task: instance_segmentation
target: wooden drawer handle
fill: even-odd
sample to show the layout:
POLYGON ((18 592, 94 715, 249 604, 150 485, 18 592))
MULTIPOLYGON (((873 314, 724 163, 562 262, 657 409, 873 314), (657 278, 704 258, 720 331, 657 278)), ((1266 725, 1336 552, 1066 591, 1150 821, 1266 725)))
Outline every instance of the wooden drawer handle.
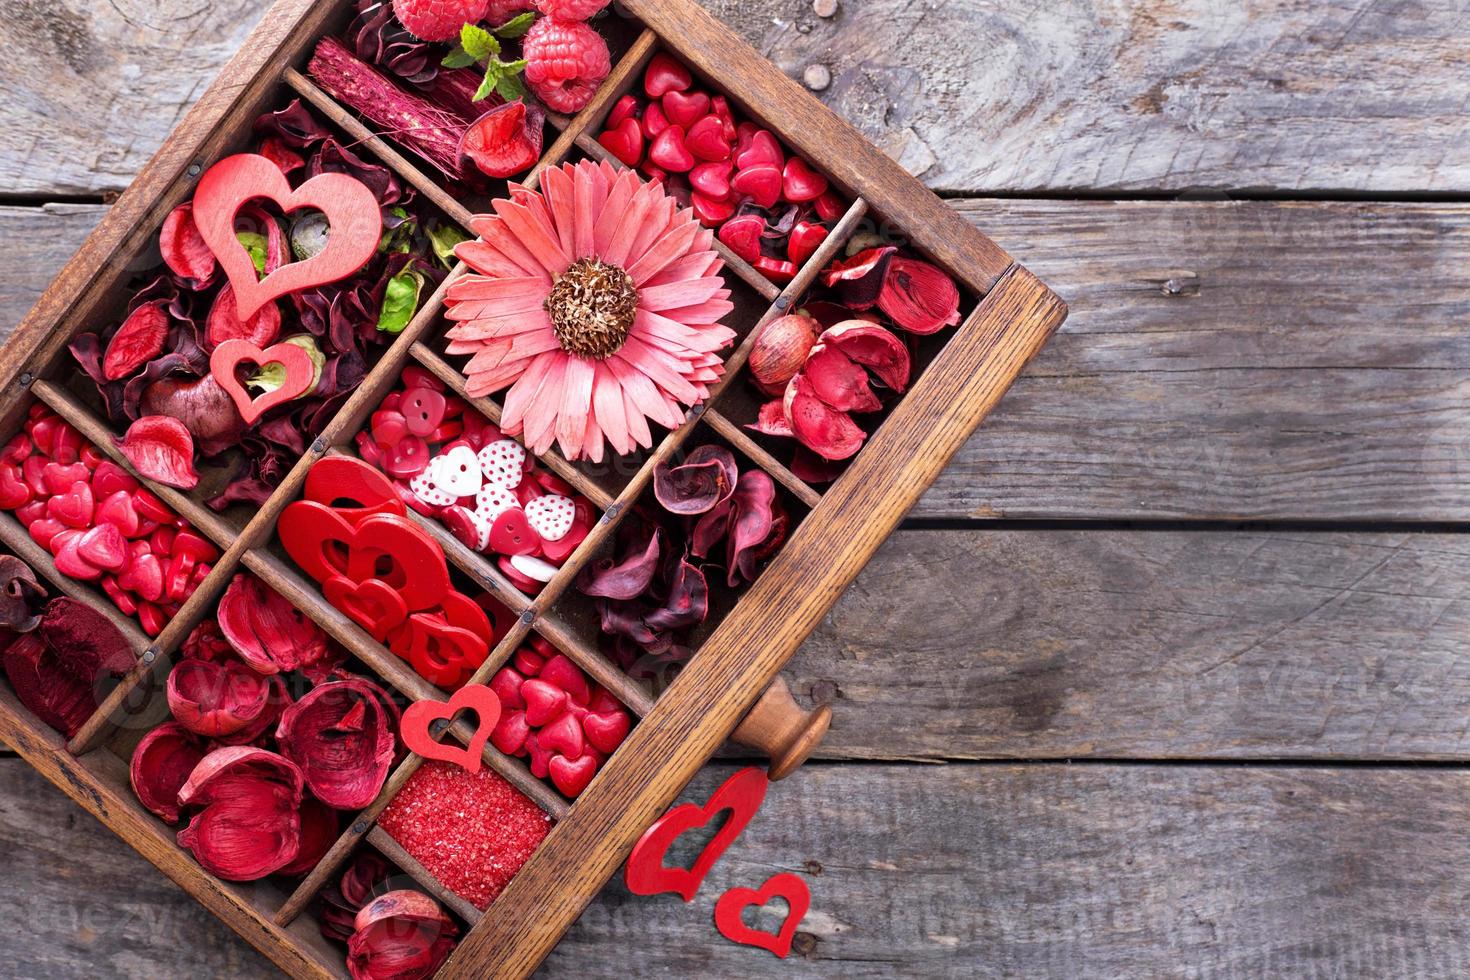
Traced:
POLYGON ((732 740, 742 746, 754 749, 770 758, 769 776, 773 780, 785 779, 803 765, 819 745, 830 727, 833 711, 826 705, 809 712, 797 704, 785 679, 778 676, 733 733, 732 740))

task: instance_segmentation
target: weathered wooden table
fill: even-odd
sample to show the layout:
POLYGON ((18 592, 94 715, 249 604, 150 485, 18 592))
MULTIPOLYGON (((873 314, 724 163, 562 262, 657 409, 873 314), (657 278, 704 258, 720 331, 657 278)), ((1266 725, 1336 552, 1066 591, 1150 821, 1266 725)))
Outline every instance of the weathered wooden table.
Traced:
MULTIPOLYGON (((823 95, 1071 301, 1069 323, 792 665, 793 687, 838 713, 820 760, 783 785, 692 906, 609 887, 547 964, 547 976, 744 976, 768 971, 773 961, 717 939, 709 918, 715 894, 785 867, 812 874, 814 905, 785 974, 863 976, 1464 976, 1469 968, 1470 779, 1470 315, 1470 21, 1460 0, 847 1, 835 19, 818 18, 808 0, 704 0, 792 75, 831 73, 823 95)), ((115 0, 99 5, 0 0, 6 39, 0 124, 0 326, 10 329, 260 14, 259 0, 115 0)), ((7 976, 271 976, 271 966, 15 759, 0 761, 7 976)), ((695 785, 706 793, 730 768, 722 766, 695 785)))

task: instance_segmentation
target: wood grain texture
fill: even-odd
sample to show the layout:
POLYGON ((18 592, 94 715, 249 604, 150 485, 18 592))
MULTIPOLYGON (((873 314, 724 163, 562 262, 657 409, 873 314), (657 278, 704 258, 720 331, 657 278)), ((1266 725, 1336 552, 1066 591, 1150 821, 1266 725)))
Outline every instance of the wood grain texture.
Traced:
POLYGON ((1457 535, 1032 530, 900 533, 887 543, 785 672, 802 701, 831 704, 836 719, 818 755, 824 758, 896 759, 1019 758, 1470 760, 1465 704, 1470 703, 1470 542, 1457 535))
MULTIPOLYGON (((1456 976, 1470 968, 1461 883, 1470 857, 1460 829, 1470 813, 1470 777, 1462 771, 1289 768, 1040 765, 812 766, 772 789, 761 812, 689 906, 669 896, 637 899, 616 882, 597 898, 539 974, 544 977, 751 977, 777 970, 769 955, 720 941, 709 919, 714 900, 725 888, 758 883, 779 870, 806 878, 815 900, 782 976, 1069 977, 1160 976, 1456 976)), ((5 945, 13 976, 151 978, 280 976, 267 963, 18 760, 0 760, 0 838, 9 850, 5 909, 26 926, 5 945)), ((684 798, 703 800, 732 769, 713 765, 684 798)))
MULTIPOLYGON (((977 518, 1262 519, 1470 521, 1470 280, 1470 207, 1455 204, 1010 201, 955 201, 969 219, 998 239, 1070 301, 1071 319, 917 506, 913 516, 934 519, 977 518)), ((0 208, 0 233, 16 246, 0 256, 0 329, 16 323, 43 280, 101 213, 101 208, 62 206, 45 209, 0 208)))
MULTIPOLYGON (((828 66, 835 80, 822 99, 932 186, 951 191, 1181 190, 1202 186, 1304 190, 1465 191, 1470 185, 1470 163, 1454 151, 1470 136, 1462 109, 1470 90, 1461 60, 1470 32, 1458 0, 1423 0, 1413 4, 1342 0, 1313 3, 1122 0, 1008 4, 849 0, 832 21, 816 17, 808 0, 701 0, 704 6, 798 80, 812 63, 828 66)), ((0 84, 18 97, 9 128, 0 131, 0 177, 10 194, 97 194, 121 189, 202 90, 265 7, 261 0, 156 0, 90 4, 2 0, 0 10, 20 41, 0 69, 0 84)))

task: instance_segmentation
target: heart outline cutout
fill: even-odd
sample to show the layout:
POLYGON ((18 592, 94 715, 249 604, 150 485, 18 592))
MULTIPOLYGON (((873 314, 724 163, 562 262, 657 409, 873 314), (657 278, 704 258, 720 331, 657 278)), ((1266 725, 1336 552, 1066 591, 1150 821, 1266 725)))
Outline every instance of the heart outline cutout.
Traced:
POLYGON ((314 501, 297 501, 286 507, 277 523, 277 535, 290 558, 319 584, 342 574, 356 582, 378 578, 400 593, 411 611, 437 608, 451 587, 446 561, 438 544, 409 519, 390 514, 372 515, 354 525, 330 508, 314 501), (346 550, 346 568, 333 564, 329 546, 341 544, 346 550), (389 578, 378 573, 377 558, 390 557, 394 566, 389 578))
POLYGON ((298 345, 285 342, 279 343, 263 350, 248 340, 232 339, 221 343, 211 355, 210 372, 217 384, 229 394, 247 425, 253 425, 264 413, 277 406, 295 400, 310 391, 316 380, 316 367, 309 353, 298 345), (271 364, 281 364, 285 370, 286 380, 280 388, 253 399, 236 375, 240 363, 253 363, 261 367, 271 364))
POLYGON ((716 928, 724 938, 734 943, 764 949, 783 959, 789 954, 797 929, 810 908, 810 891, 805 881, 793 873, 783 872, 769 878, 759 889, 735 888, 724 893, 717 901, 714 912, 716 928), (785 899, 789 906, 788 914, 780 930, 774 934, 747 926, 742 917, 744 910, 752 906, 764 906, 777 897, 785 899))
POLYGON ((336 576, 323 582, 323 595, 332 606, 342 612, 380 643, 408 620, 408 607, 401 594, 377 578, 358 583, 344 576, 336 576))
POLYGON ((226 274, 234 290, 238 318, 247 323, 266 303, 295 292, 347 278, 364 267, 376 252, 382 235, 382 217, 375 194, 362 182, 344 173, 323 173, 292 190, 286 177, 274 162, 257 154, 238 154, 221 160, 201 177, 193 202, 194 223, 226 274), (325 214, 330 232, 326 249, 310 259, 288 263, 260 280, 252 259, 235 236, 235 216, 247 202, 259 199, 273 200, 286 214, 309 206, 325 214))
POLYGON ((755 767, 749 767, 736 773, 717 789, 703 806, 689 802, 670 810, 647 830, 636 843, 626 865, 624 879, 628 889, 636 895, 650 896, 668 892, 679 895, 686 903, 691 901, 714 865, 755 816, 764 800, 769 784, 767 772, 755 767), (665 856, 675 840, 686 831, 707 825, 726 809, 732 811, 729 819, 708 843, 690 868, 671 868, 664 865, 665 856))
POLYGON ((421 699, 404 712, 400 726, 400 734, 405 744, 411 751, 425 759, 457 764, 473 775, 483 768, 483 751, 500 719, 501 703, 494 691, 482 685, 470 685, 461 689, 446 702, 421 699), (463 710, 474 710, 478 717, 478 727, 468 746, 459 748, 441 743, 434 739, 429 729, 433 722, 453 718, 463 710))

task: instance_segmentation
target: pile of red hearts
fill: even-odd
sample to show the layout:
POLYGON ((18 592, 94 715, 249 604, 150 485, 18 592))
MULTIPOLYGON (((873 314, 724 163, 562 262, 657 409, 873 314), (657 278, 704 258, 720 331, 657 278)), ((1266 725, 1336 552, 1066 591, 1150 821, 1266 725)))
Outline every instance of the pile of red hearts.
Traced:
POLYGON ((577 797, 630 732, 631 718, 627 710, 608 691, 593 683, 576 664, 538 636, 514 656, 513 665, 501 669, 489 684, 501 701, 503 713, 490 741, 506 755, 530 758, 533 776, 548 778, 568 799, 577 797))
POLYGON ((831 188, 827 179, 799 157, 788 154, 775 135, 753 123, 739 120, 724 97, 696 90, 690 70, 666 54, 654 56, 644 78, 645 100, 630 94, 615 104, 598 142, 619 160, 655 180, 664 180, 673 196, 686 201, 707 227, 719 229, 718 237, 730 250, 778 284, 789 283, 828 236, 847 206, 831 188))
POLYGON ((361 458, 395 478, 399 497, 416 512, 439 520, 468 548, 497 555, 499 568, 517 587, 531 594, 538 593, 589 534, 598 517, 593 506, 562 479, 538 466, 525 449, 453 394, 431 372, 412 366, 404 370, 402 389, 389 394, 356 441, 361 458))
POLYGON ((23 430, 0 451, 0 510, 13 512, 34 540, 52 554, 58 571, 74 580, 97 583, 124 615, 135 616, 148 636, 157 636, 210 571, 220 552, 125 470, 87 443, 79 432, 39 402, 32 407, 23 430))

